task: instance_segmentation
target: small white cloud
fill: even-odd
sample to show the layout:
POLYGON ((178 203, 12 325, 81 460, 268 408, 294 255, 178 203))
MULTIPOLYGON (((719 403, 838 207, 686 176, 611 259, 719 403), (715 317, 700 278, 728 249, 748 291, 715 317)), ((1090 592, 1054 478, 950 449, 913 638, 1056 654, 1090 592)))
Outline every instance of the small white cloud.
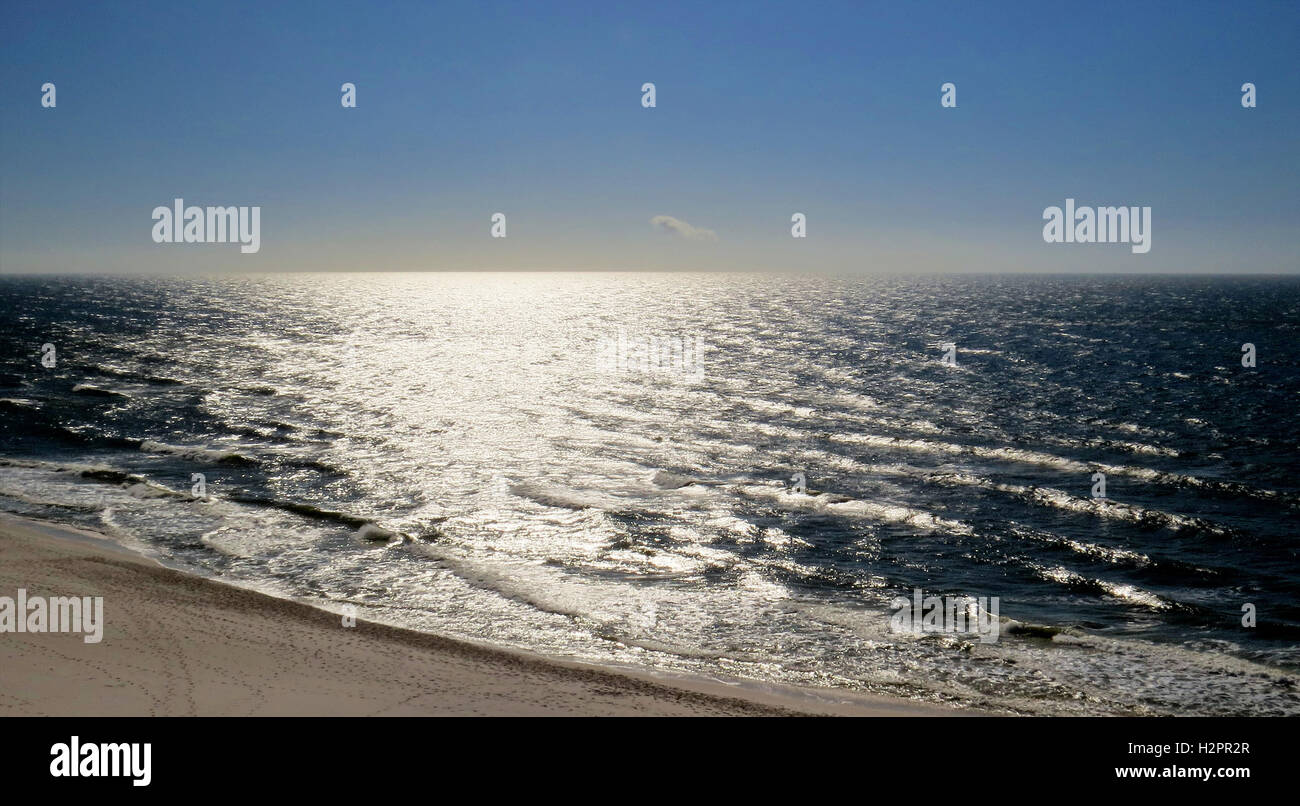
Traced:
POLYGON ((690 240, 700 240, 717 241, 717 235, 713 230, 697 228, 684 221, 671 216, 659 215, 652 218, 650 222, 655 228, 665 233, 678 236, 690 240))

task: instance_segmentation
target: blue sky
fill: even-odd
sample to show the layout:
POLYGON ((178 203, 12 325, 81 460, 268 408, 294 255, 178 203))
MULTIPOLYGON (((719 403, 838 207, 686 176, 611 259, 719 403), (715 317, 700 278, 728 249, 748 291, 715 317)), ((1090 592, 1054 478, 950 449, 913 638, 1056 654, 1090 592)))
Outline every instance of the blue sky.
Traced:
POLYGON ((905 272, 956 271, 1297 272, 1296 216, 1300 193, 1300 3, 881 4, 347 3, 278 4, 6 3, 0 36, 0 271, 217 271, 458 269, 756 269, 905 272), (150 211, 180 196, 190 205, 261 205, 261 252, 244 256, 234 245, 156 245, 150 211), (1069 197, 1081 204, 1152 206, 1153 250, 1138 256, 1122 245, 1044 244, 1042 211, 1069 197), (692 241, 655 231, 655 215, 669 215, 717 233, 717 241, 692 241), (490 215, 507 214, 509 238, 489 238, 490 215), (790 214, 808 215, 808 239, 790 238, 790 214), (339 106, 343 82, 357 84, 357 109, 339 106), (1240 85, 1257 85, 1258 108, 1242 109, 1240 85), (57 108, 40 107, 40 86, 57 84, 57 108), (939 106, 942 83, 957 85, 957 108, 939 106), (656 83, 657 108, 641 108, 642 83, 656 83))

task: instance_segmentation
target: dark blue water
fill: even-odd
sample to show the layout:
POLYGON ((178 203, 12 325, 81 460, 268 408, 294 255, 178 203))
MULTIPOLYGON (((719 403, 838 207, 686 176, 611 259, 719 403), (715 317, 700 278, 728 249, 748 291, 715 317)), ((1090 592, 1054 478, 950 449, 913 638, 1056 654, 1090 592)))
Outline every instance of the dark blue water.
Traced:
POLYGON ((212 575, 409 626, 571 657, 671 671, 849 688, 1012 710, 1076 713, 1300 713, 1295 671, 1300 659, 1300 559, 1297 555, 1300 280, 1280 278, 982 276, 848 279, 718 275, 296 275, 226 279, 0 277, 0 509, 94 528, 212 575), (997 643, 889 632, 890 600, 921 587, 926 593, 999 597, 1004 627, 997 643), (698 371, 611 369, 601 351, 622 333, 628 340, 693 338, 706 345, 698 371), (1255 345, 1256 367, 1242 366, 1242 344, 1255 345), (1093 497, 1094 473, 1105 474, 1106 498, 1093 497), (43 344, 55 345, 56 366, 42 365, 43 344), (194 473, 203 473, 207 496, 193 496, 194 473), (943 363, 946 343, 956 344, 956 366, 943 363))

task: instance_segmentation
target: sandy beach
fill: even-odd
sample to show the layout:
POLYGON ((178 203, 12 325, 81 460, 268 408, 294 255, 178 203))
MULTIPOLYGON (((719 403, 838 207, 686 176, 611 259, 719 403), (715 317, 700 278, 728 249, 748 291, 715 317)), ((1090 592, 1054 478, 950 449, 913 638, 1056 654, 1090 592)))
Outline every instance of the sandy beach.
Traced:
POLYGON ((606 715, 619 716, 744 715, 767 716, 801 714, 880 716, 950 715, 963 712, 898 700, 705 681, 654 678, 539 658, 362 621, 345 628, 340 617, 309 606, 171 570, 95 535, 0 514, 0 596, 15 597, 20 587, 30 596, 103 596, 103 638, 88 644, 81 633, 0 633, 0 715, 121 716, 354 715, 606 715))

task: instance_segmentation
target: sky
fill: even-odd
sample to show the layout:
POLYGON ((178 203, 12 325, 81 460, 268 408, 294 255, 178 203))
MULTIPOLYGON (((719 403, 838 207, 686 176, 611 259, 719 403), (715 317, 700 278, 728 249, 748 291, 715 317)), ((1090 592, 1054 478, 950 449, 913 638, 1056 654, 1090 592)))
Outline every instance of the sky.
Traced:
POLYGON ((0 272, 200 272, 603 269, 876 272, 1300 272, 1295 219, 1300 193, 1300 2, 1278 3, 611 3, 70 3, 0 1, 0 272), (234 244, 154 244, 152 210, 179 197, 195 206, 260 205, 261 249, 246 255, 234 244), (1136 255, 1125 245, 1045 243, 1043 211, 1069 198, 1079 205, 1152 207, 1151 251, 1136 255), (651 222, 663 215, 714 235, 691 237, 651 222), (791 215, 807 216, 807 238, 791 238, 791 215), (491 216, 506 214, 507 238, 491 238, 491 216), (1255 83, 1257 107, 1243 109, 1241 85, 1255 83), (956 107, 941 107, 941 84, 956 86, 956 107), (344 82, 356 85, 356 108, 340 105, 344 82), (55 83, 57 107, 40 104, 45 82, 55 83), (641 106, 644 83, 655 83, 656 107, 641 106))

